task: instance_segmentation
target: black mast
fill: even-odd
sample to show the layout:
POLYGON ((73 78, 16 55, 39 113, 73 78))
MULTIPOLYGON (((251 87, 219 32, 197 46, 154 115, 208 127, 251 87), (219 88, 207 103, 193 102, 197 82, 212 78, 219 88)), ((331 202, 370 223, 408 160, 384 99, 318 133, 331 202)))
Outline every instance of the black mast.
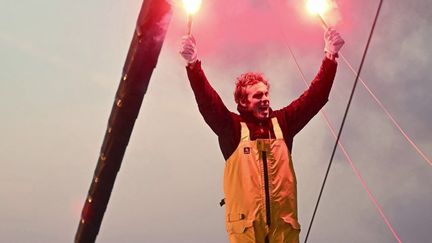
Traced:
POLYGON ((169 0, 145 0, 142 5, 133 37, 123 70, 123 74, 116 94, 100 154, 91 184, 82 212, 81 218, 75 238, 75 243, 88 242, 94 242, 99 231, 102 221, 114 184, 117 175, 137 117, 153 71, 156 66, 157 60, 171 19, 172 11, 169 0))

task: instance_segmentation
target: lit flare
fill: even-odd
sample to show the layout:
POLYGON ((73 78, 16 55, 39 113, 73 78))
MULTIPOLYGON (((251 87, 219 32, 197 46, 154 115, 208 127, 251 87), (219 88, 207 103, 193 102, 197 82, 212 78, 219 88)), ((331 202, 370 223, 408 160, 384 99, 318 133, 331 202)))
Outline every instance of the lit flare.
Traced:
POLYGON ((320 15, 320 16, 322 15, 330 9, 330 4, 325 0, 307 0, 306 6, 307 6, 308 11, 312 14, 320 15))
POLYGON ((201 5, 202 0, 182 0, 183 2, 183 4, 186 10, 189 15, 195 14, 199 9, 201 5))
POLYGON ((193 16, 199 9, 202 1, 200 0, 182 0, 183 2, 184 7, 187 13, 187 34, 190 35, 191 35, 191 31, 192 21, 193 16))

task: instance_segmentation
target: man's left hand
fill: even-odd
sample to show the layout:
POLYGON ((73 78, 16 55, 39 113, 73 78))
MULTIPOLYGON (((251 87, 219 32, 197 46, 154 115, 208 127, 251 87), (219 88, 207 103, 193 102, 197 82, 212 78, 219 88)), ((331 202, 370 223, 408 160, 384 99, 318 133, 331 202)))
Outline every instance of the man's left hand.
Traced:
POLYGON ((332 56, 337 57, 337 55, 340 50, 344 44, 345 42, 340 35, 336 30, 332 28, 328 28, 325 32, 324 37, 325 43, 325 47, 324 51, 332 56))

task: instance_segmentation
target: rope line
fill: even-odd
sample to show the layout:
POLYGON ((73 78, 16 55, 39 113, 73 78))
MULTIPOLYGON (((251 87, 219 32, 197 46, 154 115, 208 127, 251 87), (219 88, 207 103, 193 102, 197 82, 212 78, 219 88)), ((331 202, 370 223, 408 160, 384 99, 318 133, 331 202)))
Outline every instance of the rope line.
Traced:
MULTIPOLYGON (((377 210, 380 216, 383 220, 398 242, 401 242, 400 238, 385 214, 382 208, 368 187, 360 172, 354 163, 351 157, 340 140, 339 139, 338 145, 342 151, 347 161, 351 167, 354 173, 360 182, 363 188, 366 192, 369 198, 377 210)), ((295 66, 296 66, 305 85, 308 87, 308 84, 305 78, 305 76, 299 65, 298 61, 290 47, 287 43, 286 44, 294 62, 295 66)), ((337 139, 337 135, 335 130, 328 117, 327 113, 323 110, 321 110, 321 114, 326 124, 334 138, 337 139)))
MULTIPOLYGON (((339 140, 338 142, 339 146, 345 156, 351 167, 356 176, 359 180, 362 186, 368 195, 368 196, 377 210, 379 214, 384 221, 387 226, 392 233, 396 240, 400 243, 402 242, 400 238, 394 228, 385 214, 382 208, 373 195, 366 184, 358 169, 355 165, 345 148, 339 140)), ((324 119, 330 128, 332 134, 336 139, 336 133, 334 129, 331 125, 327 116, 325 112, 323 110, 322 116, 323 114, 324 119)))
POLYGON ((332 153, 329 163, 322 185, 317 201, 312 218, 310 222, 306 237, 304 242, 306 243, 311 230, 316 213, 320 202, 329 173, 334 157, 346 120, 353 98, 357 84, 359 79, 359 75, 361 72, 365 59, 370 43, 378 18, 381 8, 383 0, 380 0, 378 8, 375 17, 367 42, 366 46, 364 50, 359 68, 353 86, 348 102, 342 121, 332 153))
MULTIPOLYGON (((358 78, 364 87, 377 103, 397 129, 399 130, 404 137, 424 160, 432 166, 432 162, 431 161, 420 149, 405 132, 394 118, 387 109, 372 91, 361 78, 355 70, 345 57, 343 56, 342 52, 339 52, 339 54, 342 58, 345 63, 353 73, 355 77, 356 76, 359 76, 358 78)), ((326 29, 329 27, 321 15, 317 15, 325 28, 326 29)))
MULTIPOLYGON (((364 190, 365 190, 376 209, 383 220, 398 242, 401 242, 400 238, 385 214, 382 208, 373 195, 367 185, 360 172, 354 163, 351 157, 345 148, 341 141, 338 141, 338 145, 342 151, 347 161, 350 165, 354 173, 360 182, 364 190)), ((305 78, 305 76, 290 46, 286 43, 287 46, 293 61, 298 70, 303 81, 306 87, 308 87, 308 84, 305 78)), ((321 110, 321 114, 326 124, 334 138, 337 139, 336 131, 330 121, 327 114, 324 110, 321 110)))
MULTIPOLYGON (((402 128, 396 120, 387 109, 374 93, 363 80, 360 76, 359 80, 364 87, 372 97, 378 105, 384 112, 390 120, 408 142, 416 151, 428 164, 432 166, 432 162, 416 144, 407 134, 402 128)), ((339 55, 344 61, 349 68, 353 73, 355 75, 357 75, 357 73, 354 69, 350 63, 344 56, 340 51, 339 55)))

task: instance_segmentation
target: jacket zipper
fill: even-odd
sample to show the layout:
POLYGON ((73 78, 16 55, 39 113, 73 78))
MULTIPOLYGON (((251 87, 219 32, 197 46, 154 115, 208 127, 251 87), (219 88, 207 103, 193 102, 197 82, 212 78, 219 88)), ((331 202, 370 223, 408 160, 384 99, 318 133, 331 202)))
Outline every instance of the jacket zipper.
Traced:
POLYGON ((271 225, 270 202, 269 181, 268 174, 267 160, 267 156, 266 151, 262 151, 262 157, 264 173, 264 181, 265 197, 266 215, 266 220, 267 224, 270 228, 271 225))

